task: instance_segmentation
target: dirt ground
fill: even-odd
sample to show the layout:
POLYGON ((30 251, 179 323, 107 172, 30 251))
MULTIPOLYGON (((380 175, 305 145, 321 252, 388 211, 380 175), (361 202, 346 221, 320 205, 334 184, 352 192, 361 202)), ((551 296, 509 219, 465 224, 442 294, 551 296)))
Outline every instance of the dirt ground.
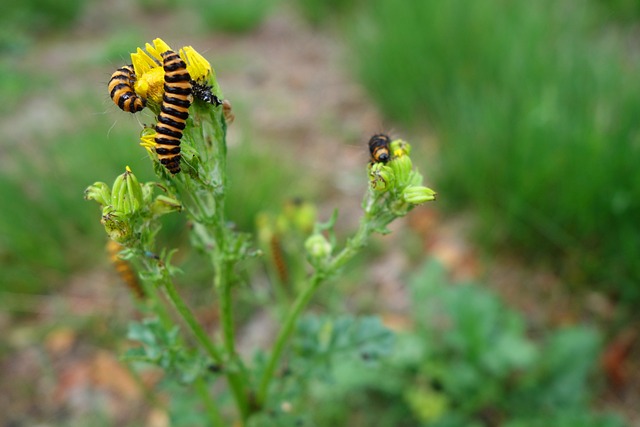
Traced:
MULTIPOLYGON (((401 129, 384 121, 359 84, 349 75, 344 41, 337 36, 309 29, 294 13, 281 9, 253 32, 240 35, 176 33, 170 16, 155 16, 137 29, 143 36, 141 43, 160 36, 172 46, 193 45, 213 63, 225 96, 233 102, 237 118, 230 131, 230 144, 237 144, 245 138, 273 141, 334 188, 326 205, 327 213, 335 206, 339 206, 344 228, 352 228, 358 217, 360 197, 366 184, 362 179, 362 166, 368 160, 364 142, 371 133, 391 129, 416 144, 433 144, 432 134, 405 135, 401 129)), ((168 426, 167 415, 157 409, 150 409, 142 385, 157 380, 152 377, 136 378, 118 359, 118 352, 89 344, 73 328, 56 326, 62 318, 68 324, 92 324, 91 330, 106 331, 136 315, 127 295, 109 285, 116 279, 114 272, 100 270, 76 276, 58 295, 18 300, 33 316, 18 324, 0 311, 0 330, 6 337, 12 356, 0 362, 0 425, 12 426, 43 425, 82 425, 87 416, 99 408, 105 415, 106 426, 142 420, 150 427, 168 426)), ((500 265, 487 267, 465 237, 469 222, 465 217, 445 221, 434 208, 417 209, 401 226, 410 226, 423 237, 425 251, 441 260, 455 278, 487 278, 509 303, 525 313, 532 324, 540 326, 567 324, 586 318, 605 319, 612 314, 612 303, 599 295, 590 295, 580 307, 567 291, 562 291, 552 273, 527 271, 518 260, 506 260, 500 265)), ((93 45, 101 43, 101 17, 111 18, 131 9, 127 2, 119 1, 109 8, 98 6, 87 12, 77 31, 36 49, 25 60, 35 66, 46 66, 53 75, 64 76, 71 72, 68 57, 91 59, 93 45)), ((612 338, 610 371, 621 375, 621 381, 601 398, 601 406, 623 411, 640 427, 639 398, 640 371, 629 362, 629 354, 639 353, 636 335, 626 330, 612 338)), ((54 108, 58 93, 26 101, 26 115, 2 118, 0 129, 18 128, 38 120, 46 131, 63 131, 78 118, 66 116, 63 108, 54 108), (57 111, 55 118, 47 115, 48 111, 57 111)), ((379 291, 388 302, 387 315, 402 313, 407 303, 399 273, 408 262, 404 254, 392 251, 378 267, 379 291)), ((59 89, 70 95, 97 88, 106 94, 106 81, 115 67, 91 67, 79 83, 63 79, 59 89)), ((105 97, 105 110, 111 101, 105 97)))

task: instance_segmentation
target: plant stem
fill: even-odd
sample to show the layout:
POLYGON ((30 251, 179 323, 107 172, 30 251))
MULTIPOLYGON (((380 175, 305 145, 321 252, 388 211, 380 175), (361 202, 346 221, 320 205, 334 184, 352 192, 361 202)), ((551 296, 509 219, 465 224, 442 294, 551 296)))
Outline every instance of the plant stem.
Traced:
POLYGON ((305 308, 312 297, 323 280, 323 278, 320 274, 316 273, 312 277, 307 288, 300 293, 294 303, 286 318, 283 326, 280 330, 278 335, 272 352, 266 368, 261 379, 258 391, 258 403, 261 407, 265 403, 268 393, 269 384, 273 376, 278 362, 286 344, 292 332, 296 322, 301 312, 305 308))
MULTIPOLYGON (((177 292, 170 278, 166 277, 162 284, 169 299, 188 326, 198 341, 205 349, 212 359, 217 363, 223 364, 223 358, 220 352, 215 346, 202 327, 197 321, 183 300, 177 292)), ((234 369, 228 369, 226 375, 232 392, 242 418, 244 420, 248 417, 249 409, 244 377, 240 372, 234 369)))
POLYGON ((209 419, 210 425, 214 427, 223 427, 226 425, 220 414, 215 402, 215 398, 211 397, 209 392, 207 389, 206 384, 202 378, 197 378, 194 384, 199 395, 205 406, 205 410, 209 419))
POLYGON ((370 235, 375 231, 389 224, 397 216, 384 213, 376 206, 376 197, 366 194, 363 203, 365 214, 355 235, 348 240, 344 248, 321 270, 317 270, 311 277, 308 286, 299 294, 287 316, 277 336, 275 344, 260 382, 258 392, 258 405, 264 405, 268 396, 269 386, 275 372, 276 367, 301 313, 324 280, 333 275, 359 252, 365 245, 370 235))
POLYGON ((225 361, 225 372, 242 421, 246 420, 250 414, 249 401, 248 376, 241 359, 236 353, 234 324, 233 320, 232 281, 233 265, 239 259, 234 250, 235 235, 227 226, 225 216, 225 201, 227 184, 226 167, 226 134, 223 128, 217 127, 218 119, 212 109, 199 112, 203 115, 199 119, 199 130, 196 136, 202 145, 203 163, 204 168, 203 181, 207 185, 193 192, 193 199, 200 214, 194 217, 197 226, 193 229, 199 236, 209 253, 214 272, 214 287, 218 291, 223 341, 226 356, 225 361))
POLYGON ((198 341, 205 349, 214 361, 222 364, 223 358, 220 352, 209 338, 206 332, 197 321, 188 307, 176 290, 174 285, 168 276, 162 283, 164 289, 169 299, 195 336, 198 341))

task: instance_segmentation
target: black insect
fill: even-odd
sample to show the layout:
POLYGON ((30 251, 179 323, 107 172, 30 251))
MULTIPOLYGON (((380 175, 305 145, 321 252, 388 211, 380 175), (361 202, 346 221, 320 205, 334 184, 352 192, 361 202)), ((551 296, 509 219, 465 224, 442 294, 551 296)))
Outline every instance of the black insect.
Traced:
POLYGON ((376 134, 371 137, 368 143, 372 161, 374 163, 387 163, 390 159, 390 152, 389 150, 390 138, 388 135, 380 133, 381 134, 376 134))

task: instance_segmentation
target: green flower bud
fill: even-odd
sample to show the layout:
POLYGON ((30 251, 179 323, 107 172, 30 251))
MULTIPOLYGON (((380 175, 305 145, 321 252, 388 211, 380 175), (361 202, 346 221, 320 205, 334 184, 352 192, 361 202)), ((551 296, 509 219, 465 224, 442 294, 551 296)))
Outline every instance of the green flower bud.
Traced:
POLYGON ((128 173, 128 176, 126 177, 127 185, 127 191, 128 199, 130 203, 132 212, 137 212, 141 208, 143 200, 143 195, 141 185, 137 179, 137 178, 127 165, 125 174, 128 173))
POLYGON ((256 223, 258 241, 267 248, 274 234, 273 224, 273 220, 270 215, 264 212, 260 212, 256 217, 256 223))
POLYGON ((109 187, 106 183, 102 182, 97 182, 87 188, 84 193, 84 198, 87 200, 93 200, 97 201, 100 205, 105 206, 109 205, 111 200, 111 191, 109 187))
POLYGON ((113 185, 111 195, 111 204, 115 210, 125 215, 130 215, 135 213, 140 209, 143 197, 141 187, 137 179, 128 167, 127 167, 125 172, 117 177, 113 185))
POLYGON ((306 234, 312 231, 316 220, 317 214, 316 207, 311 203, 305 201, 299 198, 294 198, 287 201, 284 206, 283 213, 288 222, 297 230, 306 234))
POLYGON ((390 151, 392 154, 392 156, 396 158, 404 156, 409 156, 411 151, 411 145, 407 142, 398 138, 390 143, 390 151))
POLYGON ((389 163, 389 165, 392 169, 394 173, 398 188, 402 188, 407 186, 410 179, 413 166, 410 157, 406 155, 398 157, 392 159, 389 163))
POLYGON ((382 163, 374 163, 369 170, 369 175, 371 188, 375 191, 380 192, 384 192, 392 189, 395 181, 395 176, 394 172, 392 168, 382 163))
POLYGON ((305 248, 312 259, 317 260, 322 260, 327 258, 331 254, 332 250, 332 246, 322 234, 318 233, 310 236, 305 242, 305 248))
POLYGON ((152 204, 153 200, 153 193, 155 186, 156 188, 156 183, 152 182, 147 182, 141 186, 142 198, 143 204, 144 206, 148 206, 152 204))
POLYGON ((104 207, 101 222, 104 226, 107 233, 111 239, 119 243, 124 244, 132 238, 133 232, 131 225, 123 213, 114 210, 110 207, 104 207))
POLYGON ((407 183, 408 186, 422 186, 423 182, 423 177, 417 170, 413 170, 410 175, 409 179, 407 183))
POLYGON ((151 213, 155 216, 160 216, 168 213, 181 211, 183 207, 176 199, 162 195, 158 195, 154 201, 151 205, 151 213))
POLYGON ((413 204, 419 204, 435 200, 436 192, 429 188, 422 186, 409 186, 403 190, 402 196, 404 200, 408 203, 413 204))

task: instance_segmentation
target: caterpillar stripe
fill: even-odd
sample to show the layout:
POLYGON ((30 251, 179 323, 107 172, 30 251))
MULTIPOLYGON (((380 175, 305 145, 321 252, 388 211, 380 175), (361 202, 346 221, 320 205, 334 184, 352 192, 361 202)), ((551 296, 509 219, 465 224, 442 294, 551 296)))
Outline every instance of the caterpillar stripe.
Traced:
POLYGON ((370 139, 368 144, 372 160, 372 162, 377 163, 387 163, 390 159, 389 149, 390 139, 389 135, 383 134, 374 134, 370 139))
POLYGON ((170 50, 162 53, 164 73, 164 93, 161 108, 156 127, 156 151, 159 160, 171 174, 177 174, 180 170, 180 143, 189 113, 192 96, 192 88, 191 79, 184 62, 175 51, 170 50))
POLYGON ((122 249, 122 246, 116 242, 110 239, 107 244, 107 250, 109 254, 111 262, 112 262, 116 270, 134 296, 138 298, 144 298, 145 294, 142 285, 141 285, 135 272, 129 262, 120 258, 119 253, 122 249))
POLYGON ((135 113, 141 111, 146 106, 146 101, 135 93, 133 86, 136 80, 136 76, 132 65, 125 65, 115 71, 112 75, 108 85, 108 89, 110 96, 116 105, 125 112, 135 113))

